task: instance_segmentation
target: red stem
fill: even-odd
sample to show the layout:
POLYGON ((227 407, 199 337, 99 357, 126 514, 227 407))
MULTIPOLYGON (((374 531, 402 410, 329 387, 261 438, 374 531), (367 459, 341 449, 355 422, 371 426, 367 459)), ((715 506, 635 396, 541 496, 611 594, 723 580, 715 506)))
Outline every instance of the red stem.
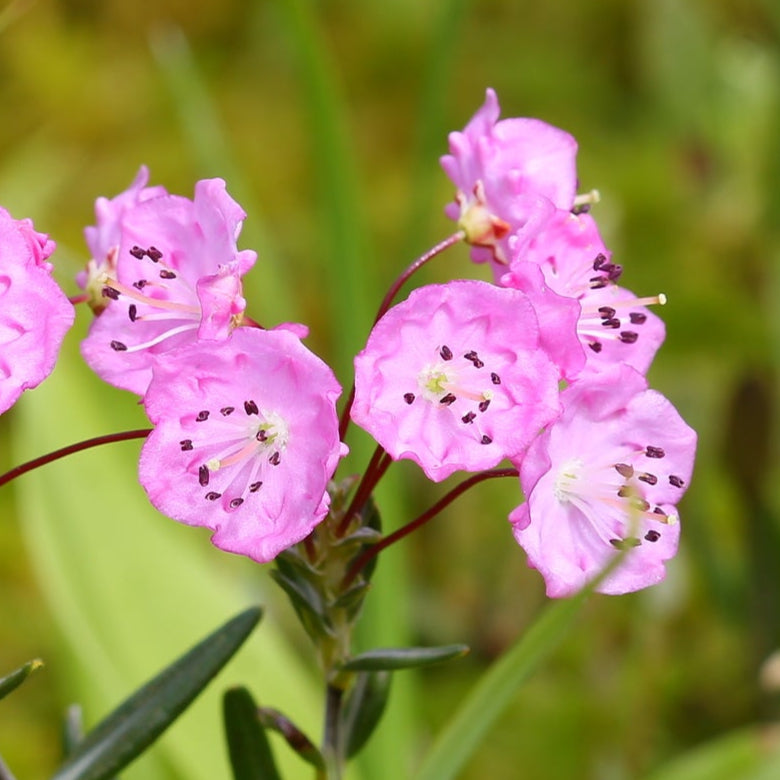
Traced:
MULTIPOLYGON (((411 276, 425 264, 436 256, 465 238, 465 232, 458 231, 437 244, 415 260, 402 272, 389 289, 381 303, 374 320, 374 325, 389 309, 401 288, 411 276)), ((350 412, 354 400, 355 390, 353 381, 352 388, 348 397, 340 419, 339 431, 341 440, 344 440, 350 420, 350 412)))
POLYGON ((519 477, 518 469, 497 469, 478 473, 460 483, 420 516, 395 531, 367 549, 360 555, 349 569, 342 582, 342 588, 346 589, 368 562, 384 549, 411 533, 434 517, 468 489, 485 480, 502 477, 519 477))
POLYGON ((353 517, 361 510, 381 478, 392 463, 392 459, 381 446, 377 446, 348 507, 337 529, 337 534, 340 538, 345 534, 353 517))
POLYGON ((67 446, 19 465, 0 476, 0 487, 25 473, 77 452, 102 445, 121 441, 144 438, 150 433, 152 429, 140 429, 101 436, 90 439, 67 446))

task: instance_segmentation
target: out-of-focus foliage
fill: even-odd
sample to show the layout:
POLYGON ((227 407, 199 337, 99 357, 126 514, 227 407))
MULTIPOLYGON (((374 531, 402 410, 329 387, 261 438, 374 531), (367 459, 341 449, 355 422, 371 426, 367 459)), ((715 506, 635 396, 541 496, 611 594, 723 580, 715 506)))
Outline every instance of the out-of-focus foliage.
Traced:
MULTIPOLYGON (((0 13, 0 203, 58 240, 57 277, 74 294, 73 275, 87 259, 81 229, 92 221, 94 198, 123 190, 143 162, 168 190, 190 195, 196 178, 221 175, 249 213, 241 244, 261 252, 246 289, 251 315, 265 323, 297 319, 311 326, 310 346, 337 367, 346 386, 351 354, 365 338, 374 305, 403 265, 452 230, 441 211, 452 190, 438 166, 448 130, 461 128, 482 101, 486 85, 496 87, 505 115, 538 116, 573 133, 579 141, 581 189, 599 188, 603 202, 593 211, 630 287, 639 293, 666 292, 667 338, 649 377, 701 434, 694 482, 682 506, 682 547, 664 585, 642 594, 591 600, 576 632, 529 682, 468 765, 463 778, 532 778, 635 778, 728 731, 780 718, 776 695, 761 676, 762 664, 780 644, 780 505, 773 487, 778 476, 777 370, 780 357, 780 13, 774 0, 610 0, 598 4, 460 0, 314 3, 303 0, 161 0, 154 4, 106 0, 15 0, 0 13), (347 133, 344 185, 359 196, 354 213, 338 213, 326 178, 337 171, 339 130, 347 133), (330 127, 317 91, 335 83, 343 111, 330 127), (316 68, 299 50, 308 34, 325 54, 316 68), (353 265, 346 300, 341 257, 363 258, 359 276, 353 265)), ((412 644, 468 643, 473 651, 466 660, 424 671, 391 698, 389 721, 369 742, 366 777, 404 777, 479 674, 528 626, 544 602, 542 583, 511 538, 505 516, 517 501, 516 484, 483 484, 380 563, 376 597, 407 611, 412 644), (387 571, 405 572, 396 590, 380 584, 387 571)), ((55 766, 60 714, 85 679, 72 648, 65 652, 56 610, 35 577, 45 562, 21 511, 24 490, 0 490, 0 671, 40 655, 47 667, 0 704, 0 753, 20 778, 46 775, 55 766)), ((10 434, 39 431, 21 445, 27 456, 69 442, 69 408, 82 382, 85 397, 100 400, 100 421, 142 425, 132 397, 100 387, 85 368, 72 368, 65 379, 70 397, 37 389, 0 419, 0 469, 13 465, 10 434), (44 398, 50 423, 38 430, 29 423, 44 398)), ((150 508, 140 525, 164 524, 166 534, 232 586, 220 592, 271 592, 265 575, 209 547, 206 537, 156 516, 150 508)), ((409 463, 390 469, 390 527, 426 508, 446 487, 431 488, 409 463)), ((97 456, 71 488, 84 496, 79 528, 112 523, 112 509, 92 502, 90 484, 105 479, 97 456)), ((106 543, 106 569, 164 571, 169 562, 155 548, 113 548, 106 543)), ((425 269, 421 281, 480 274, 460 248, 425 269)), ((141 634, 125 654, 149 659, 148 673, 126 680, 125 693, 172 655, 141 634)), ((305 642, 281 600, 269 607, 270 618, 310 662, 305 642)), ((134 492, 136 448, 124 445, 115 463, 134 492)), ((76 341, 89 320, 84 310, 62 360, 78 361, 76 341)), ((267 701, 253 678, 244 680, 263 705, 285 708, 286 701, 267 701)), ((183 650, 192 634, 171 622, 170 634, 183 650)), ((366 441, 355 436, 353 468, 360 468, 366 441)), ((220 610, 225 617, 242 606, 226 599, 220 610)), ((142 623, 145 603, 127 608, 142 623)), ((220 751, 221 732, 215 726, 213 751, 220 751)), ((87 711, 90 724, 105 713, 87 711)))

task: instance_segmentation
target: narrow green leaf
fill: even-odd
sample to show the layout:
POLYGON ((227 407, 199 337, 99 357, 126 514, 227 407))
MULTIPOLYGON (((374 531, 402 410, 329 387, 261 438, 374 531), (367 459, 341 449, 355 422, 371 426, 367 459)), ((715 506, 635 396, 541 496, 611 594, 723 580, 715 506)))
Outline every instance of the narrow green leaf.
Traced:
POLYGON ((257 717, 264 728, 273 730, 280 734, 291 748, 305 761, 319 770, 324 770, 325 762, 319 750, 303 732, 291 721, 279 711, 269 707, 260 707, 257 711, 257 717))
POLYGON ((354 685, 347 696, 341 718, 341 725, 347 758, 351 757, 358 753, 376 728, 384 712, 389 696, 392 676, 390 672, 380 671, 378 672, 362 672, 358 674, 354 685))
POLYGON ((443 646, 433 647, 379 648, 365 652, 353 657, 342 665, 343 671, 366 671, 395 670, 413 668, 433 665, 464 656, 469 652, 469 647, 463 643, 443 646))
POLYGON ((273 580, 282 588, 289 598, 305 629, 314 640, 323 635, 333 635, 332 628, 324 612, 319 594, 300 580, 300 578, 293 579, 285 575, 279 570, 272 570, 270 574, 273 580))
POLYGON ((102 780, 111 776, 138 756, 176 719, 234 654, 260 620, 261 610, 255 606, 239 614, 212 633, 152 679, 124 702, 87 735, 56 773, 53 780, 102 780))
POLYGON ((567 633, 579 613, 589 589, 572 598, 551 604, 520 640, 495 663, 480 680, 452 719, 435 741, 416 776, 416 780, 447 780, 456 777, 469 757, 496 720, 510 702, 520 686, 549 654, 554 650, 567 633))
POLYGON ((63 752, 66 757, 72 754, 84 737, 83 726, 83 714, 81 706, 77 704, 72 704, 67 709, 63 721, 62 740, 63 738, 63 752))
POLYGON ((236 687, 225 692, 223 700, 223 716, 229 754, 234 780, 281 780, 264 729, 259 720, 257 706, 248 690, 244 687, 236 687))
POLYGON ((3 678, 0 678, 0 699, 4 698, 25 681, 30 674, 43 666, 43 662, 39 659, 33 659, 3 678))
MULTIPOLYGON (((756 727, 732 731, 699 747, 686 752, 651 774, 646 780, 732 780, 736 778, 744 779, 758 777, 755 773, 762 765, 762 760, 767 753, 768 742, 756 727)), ((778 777, 776 773, 767 777, 778 777)))

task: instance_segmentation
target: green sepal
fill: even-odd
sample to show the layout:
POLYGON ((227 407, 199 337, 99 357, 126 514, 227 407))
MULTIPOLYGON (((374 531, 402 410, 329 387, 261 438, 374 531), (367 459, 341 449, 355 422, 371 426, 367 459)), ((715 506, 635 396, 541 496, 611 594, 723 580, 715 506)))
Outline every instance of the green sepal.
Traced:
POLYGON ((154 742, 196 697, 234 654, 260 620, 262 612, 260 608, 254 607, 244 611, 220 627, 135 692, 101 722, 79 743, 51 780, 106 780, 128 764, 154 742))
POLYGON ((324 635, 333 637, 333 629, 325 613, 320 594, 303 579, 290 577, 278 569, 270 572, 271 577, 286 593, 299 617, 306 632, 315 640, 324 635))
POLYGON ((29 661, 3 678, 0 678, 0 700, 8 695, 26 680, 29 675, 44 665, 40 659, 34 659, 29 661))
POLYGON ((325 770, 325 763, 320 751, 302 731, 291 721, 279 711, 269 707, 260 707, 257 711, 257 716, 261 725, 266 729, 274 730, 282 736, 290 747, 305 761, 320 771, 325 770))
POLYGON ((363 671, 396 670, 428 666, 464 656, 469 652, 469 647, 464 644, 449 645, 434 647, 379 648, 365 652, 353 657, 341 665, 342 671, 363 671))
POLYGON ((236 687, 226 691, 223 698, 223 717, 227 744, 234 780, 281 780, 265 731, 258 718, 258 709, 250 692, 244 687, 236 687))
POLYGON ((333 602, 332 607, 338 609, 346 609, 350 620, 357 616, 360 609, 369 586, 368 582, 358 582, 343 593, 333 602))
POLYGON ((392 675, 386 671, 372 671, 370 672, 360 672, 348 694, 341 715, 341 727, 345 748, 345 754, 348 759, 359 752, 373 732, 381 719, 389 697, 392 675))

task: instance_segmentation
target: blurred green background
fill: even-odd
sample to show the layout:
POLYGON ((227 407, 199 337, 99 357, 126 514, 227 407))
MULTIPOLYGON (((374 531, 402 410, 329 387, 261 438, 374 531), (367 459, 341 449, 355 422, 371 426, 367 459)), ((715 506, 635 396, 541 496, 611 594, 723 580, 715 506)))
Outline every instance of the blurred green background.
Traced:
MULTIPOLYGON (((537 116, 578 137, 581 190, 600 189, 603 202, 593 211, 631 289, 642 295, 665 291, 668 338, 649 376, 701 436, 695 478, 681 508, 683 544, 664 584, 650 591, 618 598, 593 597, 572 634, 524 687, 464 770, 461 777, 619 780, 647 776, 693 749, 741 728, 771 746, 779 699, 760 677, 763 663, 780 645, 780 520, 776 367, 780 356, 780 8, 774 0, 610 0, 597 3, 440 0, 322 0, 158 0, 155 4, 107 0, 17 0, 0 10, 0 203, 58 240, 57 276, 68 292, 77 292, 71 278, 88 259, 82 235, 98 195, 112 196, 127 186, 142 162, 169 191, 191 195, 196 179, 220 175, 248 213, 241 244, 259 250, 260 260, 244 284, 251 315, 267 324, 298 319, 312 327, 308 345, 334 365, 347 388, 351 357, 364 341, 375 308, 388 284, 411 259, 454 229, 441 213, 453 190, 437 163, 450 130, 460 129, 482 102, 486 85, 496 87, 505 116, 537 116)), ((247 603, 266 603, 269 617, 225 674, 127 778, 228 777, 217 714, 219 689, 231 681, 245 681, 263 703, 286 710, 317 738, 319 701, 310 650, 264 571, 211 548, 207 536, 157 516, 135 483, 136 441, 49 466, 0 492, 0 675, 39 655, 47 665, 0 706, 0 752, 20 779, 46 776, 56 765, 61 714, 69 701, 82 700, 89 724, 178 653, 247 603)), ((431 739, 483 670, 526 630, 544 605, 543 584, 512 539, 505 517, 518 501, 516 484, 484 484, 383 559, 360 644, 468 642, 468 659, 398 679, 387 720, 353 777, 410 777, 431 739)), ((132 396, 102 386, 78 360, 78 342, 90 319, 82 310, 53 377, 0 418, 0 469, 81 438, 145 424, 132 396)), ((394 465, 379 496, 388 528, 427 508, 448 486, 429 487, 411 463, 394 465)), ((426 268, 420 282, 481 274, 460 247, 426 268)), ((371 449, 353 430, 351 468, 358 470, 371 449)), ((293 757, 287 777, 311 776, 293 757)))

